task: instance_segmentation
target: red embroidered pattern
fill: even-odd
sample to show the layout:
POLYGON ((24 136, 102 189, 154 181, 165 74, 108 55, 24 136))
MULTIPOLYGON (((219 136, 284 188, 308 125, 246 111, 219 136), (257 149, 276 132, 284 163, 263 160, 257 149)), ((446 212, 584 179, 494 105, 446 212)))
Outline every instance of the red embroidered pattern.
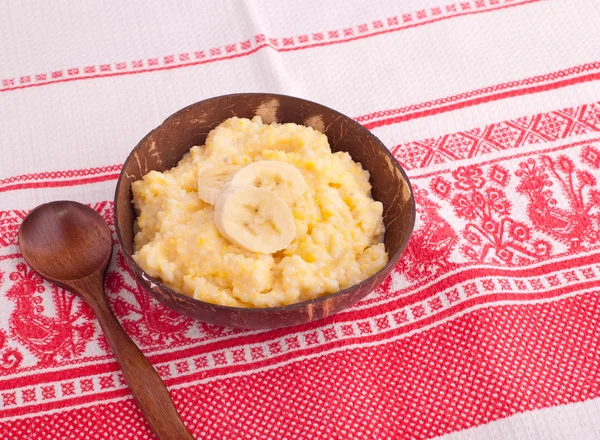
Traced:
POLYGON ((157 344, 165 346, 171 345, 176 342, 181 343, 189 342, 186 333, 194 321, 174 311, 151 299, 149 295, 143 291, 139 285, 133 281, 127 282, 121 273, 127 273, 131 278, 132 275, 122 256, 117 254, 117 267, 120 272, 110 270, 106 278, 106 287, 112 307, 116 315, 122 318, 121 323, 130 336, 134 337, 141 346, 152 346, 157 344), (127 292, 131 294, 127 300, 120 293, 127 292))
POLYGON ((52 302, 56 311, 56 316, 49 316, 43 313, 45 309, 42 303, 42 294, 46 292, 47 285, 40 276, 36 274, 23 263, 19 263, 16 267, 16 271, 11 273, 9 278, 13 282, 11 286, 6 292, 5 297, 14 302, 15 307, 10 316, 10 329, 12 337, 36 356, 40 365, 47 365, 58 359, 64 358, 79 357, 96 332, 92 312, 78 297, 55 286, 51 287, 52 302))
POLYGON ((80 177, 105 173, 111 172, 120 171, 122 165, 112 165, 110 166, 89 168, 87 169, 71 170, 53 171, 49 172, 31 173, 3 179, 0 180, 0 186, 23 181, 34 180, 59 179, 64 178, 80 177))
MULTIPOLYGON (((450 262, 450 256, 455 248, 458 241, 457 234, 451 225, 440 214, 440 205, 432 202, 428 197, 428 192, 420 188, 416 182, 413 186, 417 208, 418 219, 421 226, 416 228, 403 257, 400 261, 397 271, 401 273, 410 281, 416 281, 427 277, 429 278, 452 269, 456 266, 450 262)), ((439 178, 434 185, 434 189, 439 183, 439 178)), ((388 290, 387 286, 383 289, 388 290)))
MULTIPOLYGON (((584 105, 493 124, 483 127, 442 136, 435 138, 401 144, 390 148, 401 163, 408 169, 422 168, 435 164, 439 164, 474 157, 494 151, 498 151, 567 138, 571 136, 599 132, 600 130, 600 103, 595 103, 584 105)), ((596 147, 586 146, 583 152, 582 160, 597 169, 600 165, 600 152, 596 147)), ((502 175, 493 175, 492 180, 502 179, 502 175)))
POLYGON ((577 169, 573 160, 562 154, 554 159, 550 156, 541 156, 538 162, 531 158, 519 164, 520 168, 515 174, 521 178, 521 183, 516 189, 519 193, 526 194, 529 199, 527 210, 528 216, 538 230, 540 230, 574 250, 596 244, 600 241, 600 190, 597 186, 597 180, 590 170, 577 169), (566 201, 561 208, 556 199, 566 201))
POLYGON ((0 330, 0 374, 4 374, 15 371, 21 363, 23 359, 23 355, 18 349, 11 347, 7 347, 7 336, 5 330, 0 330))
POLYGON ((14 210, 10 211, 0 211, 0 248, 17 245, 17 239, 18 229, 21 222, 26 217, 26 212, 19 210, 14 210))

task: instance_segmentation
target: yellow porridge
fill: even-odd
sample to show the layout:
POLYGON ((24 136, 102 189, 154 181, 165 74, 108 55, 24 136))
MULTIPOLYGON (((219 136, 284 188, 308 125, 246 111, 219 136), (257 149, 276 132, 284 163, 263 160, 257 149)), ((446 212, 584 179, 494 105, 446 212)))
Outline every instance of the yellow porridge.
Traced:
POLYGON ((152 171, 132 185, 133 199, 138 215, 136 230, 134 259, 149 274, 173 289, 200 300, 216 304, 241 307, 270 307, 286 305, 336 292, 364 280, 385 266, 388 258, 382 239, 384 231, 381 203, 372 199, 368 173, 345 152, 332 153, 326 135, 307 127, 295 124, 263 124, 260 118, 242 119, 234 117, 225 121, 209 133, 205 146, 194 146, 173 169, 163 172, 152 171))

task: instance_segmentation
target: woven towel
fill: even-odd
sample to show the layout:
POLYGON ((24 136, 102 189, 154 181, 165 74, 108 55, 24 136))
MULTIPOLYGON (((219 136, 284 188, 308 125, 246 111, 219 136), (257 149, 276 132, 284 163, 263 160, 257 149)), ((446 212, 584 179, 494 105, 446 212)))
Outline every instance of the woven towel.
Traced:
POLYGON ((417 199, 417 224, 403 260, 385 282, 359 304, 319 322, 275 331, 245 331, 207 325, 164 309, 137 286, 116 248, 105 287, 115 314, 164 379, 187 426, 201 439, 532 439, 600 439, 600 57, 600 3, 595 0, 460 0, 249 2, 232 1, 66 1, 0 0, 0 439, 154 439, 124 383, 122 375, 90 310, 77 297, 45 282, 24 262, 17 245, 18 226, 29 210, 41 203, 59 199, 77 200, 95 208, 113 228, 113 191, 122 162, 138 141, 174 111, 202 99, 233 92, 277 92, 313 100, 343 112, 366 126, 388 146, 409 173, 417 199))

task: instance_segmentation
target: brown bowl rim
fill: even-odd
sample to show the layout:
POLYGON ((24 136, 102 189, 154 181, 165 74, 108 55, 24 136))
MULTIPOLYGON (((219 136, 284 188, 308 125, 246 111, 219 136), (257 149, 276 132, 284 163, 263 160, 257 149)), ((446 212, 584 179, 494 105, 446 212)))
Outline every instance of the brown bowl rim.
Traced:
POLYGON ((193 300, 217 310, 245 313, 283 312, 305 307, 339 296, 345 295, 358 288, 371 282, 382 273, 393 269, 403 254, 414 229, 416 217, 416 206, 413 189, 409 179, 404 169, 382 141, 369 130, 352 118, 336 110, 318 103, 294 96, 274 93, 248 92, 250 93, 237 93, 221 95, 198 101, 180 109, 169 116, 160 124, 145 135, 132 150, 127 157, 120 172, 115 188, 115 193, 113 205, 113 219, 115 226, 115 230, 121 251, 130 265, 133 264, 146 280, 161 287, 171 295, 186 301, 193 300), (117 210, 119 189, 125 176, 125 166, 148 137, 157 129, 171 119, 194 106, 207 101, 222 99, 226 97, 232 98, 249 95, 285 98, 290 98, 320 107, 325 108, 346 118, 347 122, 356 126, 368 136, 372 137, 400 172, 408 186, 410 193, 411 212, 412 214, 408 233, 398 249, 385 266, 374 274, 362 281, 339 291, 312 299, 283 306, 269 307, 235 307, 209 303, 181 293, 168 287, 159 280, 146 273, 137 263, 132 256, 123 246, 123 241, 118 225, 117 210))

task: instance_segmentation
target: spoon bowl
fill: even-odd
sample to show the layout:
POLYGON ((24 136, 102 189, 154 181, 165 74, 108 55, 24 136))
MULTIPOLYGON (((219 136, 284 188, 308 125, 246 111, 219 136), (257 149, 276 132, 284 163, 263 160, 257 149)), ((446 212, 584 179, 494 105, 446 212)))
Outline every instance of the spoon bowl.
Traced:
POLYGON ((104 219, 95 211, 87 206, 78 203, 67 201, 59 201, 41 205, 31 211, 21 225, 19 233, 19 242, 23 256, 28 263, 39 273, 44 277, 55 282, 80 279, 106 267, 112 252, 112 238, 111 233, 104 219))

